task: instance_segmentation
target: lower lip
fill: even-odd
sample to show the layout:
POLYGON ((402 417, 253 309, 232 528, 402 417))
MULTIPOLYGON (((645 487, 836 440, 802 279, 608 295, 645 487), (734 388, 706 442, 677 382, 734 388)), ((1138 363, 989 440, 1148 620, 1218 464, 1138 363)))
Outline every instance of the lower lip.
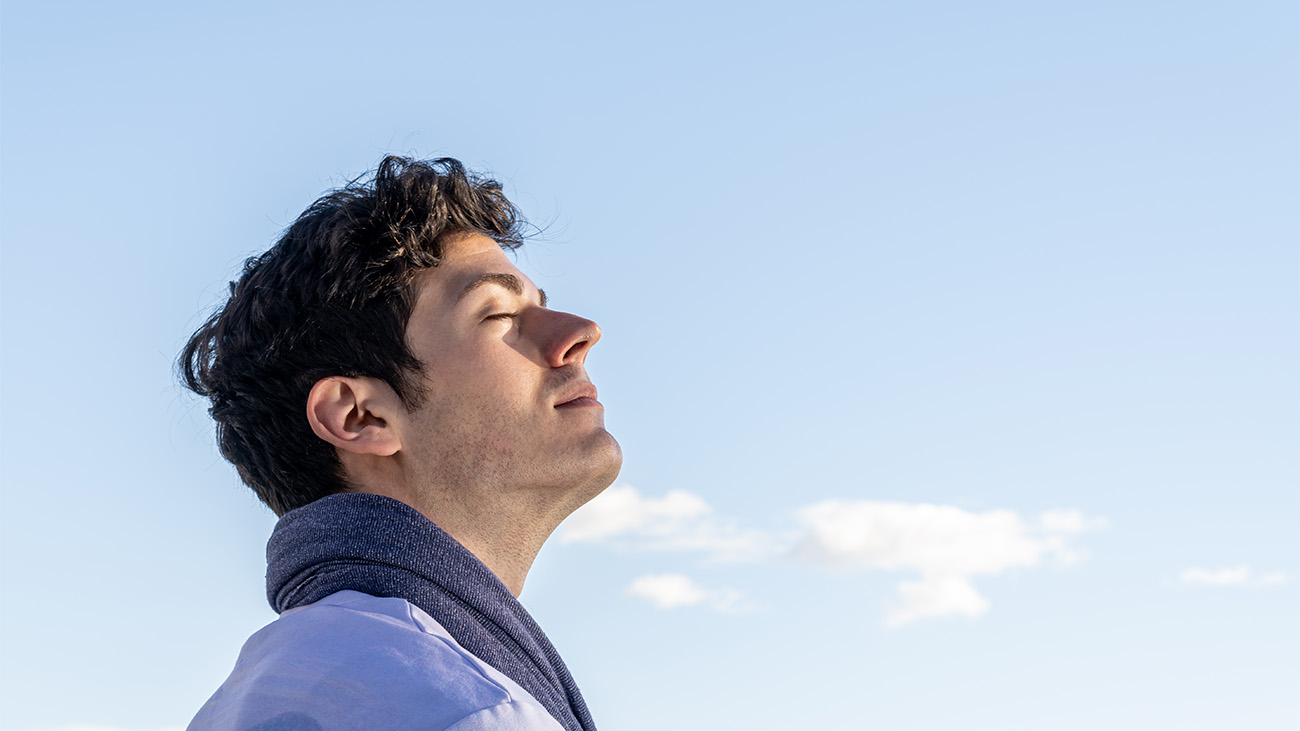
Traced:
POLYGON ((586 407, 601 407, 600 402, 592 398, 583 397, 566 402, 555 406, 555 408, 560 409, 586 407))

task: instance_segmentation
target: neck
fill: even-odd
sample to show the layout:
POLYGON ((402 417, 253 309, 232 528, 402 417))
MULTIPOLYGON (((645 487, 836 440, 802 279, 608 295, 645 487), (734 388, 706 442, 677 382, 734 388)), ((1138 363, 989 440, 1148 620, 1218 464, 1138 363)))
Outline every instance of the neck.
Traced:
MULTIPOLYGON (((367 472, 348 470, 360 478, 355 480, 358 491, 381 495, 401 501, 420 512, 482 561, 516 598, 521 594, 528 573, 543 544, 568 515, 600 492, 611 480, 591 480, 591 484, 503 489, 500 481, 486 479, 449 481, 414 478, 386 462, 387 471, 367 472)), ((345 457, 345 469, 351 465, 345 457)))
POLYGON ((412 505, 418 510, 454 538, 486 565, 517 598, 521 594, 528 573, 540 549, 556 525, 539 525, 535 517, 502 514, 497 511, 480 512, 468 510, 463 506, 429 505, 427 500, 421 505, 412 505))
POLYGON ((529 571, 542 546, 562 520, 574 509, 519 500, 507 502, 498 497, 490 500, 468 500, 463 492, 442 491, 413 498, 406 494, 376 490, 362 490, 396 499, 414 508, 461 544, 488 567, 516 598, 521 594, 529 571))
POLYGON ((433 517, 426 515, 460 543, 488 567, 516 598, 521 595, 528 573, 546 537, 534 538, 523 535, 507 536, 503 534, 482 535, 481 526, 465 527, 440 523, 433 517))

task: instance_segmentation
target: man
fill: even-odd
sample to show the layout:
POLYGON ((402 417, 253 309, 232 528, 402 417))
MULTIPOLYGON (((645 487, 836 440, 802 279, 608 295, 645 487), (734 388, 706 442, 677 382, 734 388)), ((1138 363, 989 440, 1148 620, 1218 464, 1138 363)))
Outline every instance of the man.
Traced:
POLYGON ((225 306, 196 331, 179 359, 186 386, 211 400, 220 447, 247 484, 281 517, 268 544, 268 599, 281 617, 248 640, 230 677, 199 712, 190 729, 595 729, 583 700, 559 655, 516 598, 543 542, 567 515, 611 484, 621 465, 621 448, 603 426, 603 410, 583 366, 601 331, 593 321, 547 308, 546 296, 503 253, 521 244, 522 219, 496 182, 476 177, 450 158, 424 162, 388 156, 369 181, 357 181, 314 202, 267 252, 248 261, 225 306))

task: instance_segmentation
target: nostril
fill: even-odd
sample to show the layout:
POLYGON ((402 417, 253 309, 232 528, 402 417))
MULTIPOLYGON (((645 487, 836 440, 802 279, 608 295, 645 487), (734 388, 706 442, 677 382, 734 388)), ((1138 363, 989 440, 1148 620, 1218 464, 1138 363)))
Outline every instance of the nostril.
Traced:
POLYGON ((549 313, 554 317, 554 324, 556 328, 553 332, 554 337, 548 349, 551 364, 556 367, 572 363, 582 363, 591 347, 601 338, 600 327, 594 322, 572 314, 553 311, 549 313))
POLYGON ((572 344, 564 354, 562 358, 566 363, 581 354, 589 347, 591 340, 585 337, 583 337, 572 344))

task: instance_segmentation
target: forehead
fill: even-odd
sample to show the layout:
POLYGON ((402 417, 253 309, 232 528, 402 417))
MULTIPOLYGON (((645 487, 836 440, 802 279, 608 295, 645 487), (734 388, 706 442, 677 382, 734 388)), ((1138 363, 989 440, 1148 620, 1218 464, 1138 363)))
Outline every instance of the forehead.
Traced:
POLYGON ((528 290, 534 289, 532 284, 494 240, 482 234, 472 233, 450 237, 443 242, 441 263, 420 274, 417 280, 418 296, 418 306, 430 309, 449 310, 457 305, 465 288, 486 274, 508 274, 518 278, 528 290))

